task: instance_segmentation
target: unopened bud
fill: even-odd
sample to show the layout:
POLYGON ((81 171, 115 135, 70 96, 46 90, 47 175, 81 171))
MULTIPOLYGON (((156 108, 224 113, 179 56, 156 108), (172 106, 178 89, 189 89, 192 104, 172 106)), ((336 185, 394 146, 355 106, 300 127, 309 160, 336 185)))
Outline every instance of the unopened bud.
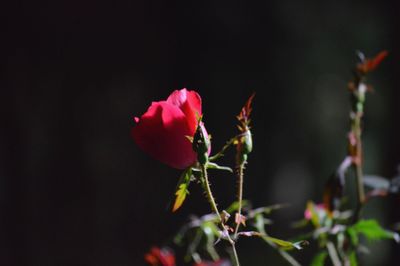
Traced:
POLYGON ((208 161, 208 153, 211 144, 206 131, 203 124, 200 122, 196 130, 193 140, 193 149, 197 154, 197 158, 200 164, 206 164, 208 161))
POLYGON ((242 153, 247 154, 251 153, 253 145, 252 140, 252 136, 250 130, 248 130, 244 132, 242 138, 241 136, 242 153))
POLYGON ((252 136, 250 130, 245 130, 247 131, 243 132, 241 136, 239 137, 237 145, 237 162, 238 164, 242 164, 246 162, 248 157, 248 154, 251 153, 253 145, 252 140, 252 136))

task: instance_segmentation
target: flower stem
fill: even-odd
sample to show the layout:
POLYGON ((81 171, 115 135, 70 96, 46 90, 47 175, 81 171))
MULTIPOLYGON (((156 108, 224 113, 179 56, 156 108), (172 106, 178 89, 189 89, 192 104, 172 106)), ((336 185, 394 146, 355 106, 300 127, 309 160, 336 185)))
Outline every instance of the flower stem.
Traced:
POLYGON ((223 157, 225 152, 234 142, 237 138, 238 137, 234 137, 232 138, 228 141, 226 143, 223 147, 218 153, 213 156, 209 157, 210 162, 211 161, 214 161, 220 158, 221 157, 223 157))
POLYGON ((326 245, 328 252, 329 255, 331 259, 333 266, 342 266, 342 264, 339 257, 335 247, 333 243, 329 241, 326 245))
POLYGON ((301 264, 294 259, 288 252, 281 249, 278 249, 279 254, 292 266, 301 266, 301 264))
POLYGON ((361 131, 362 133, 361 126, 361 120, 362 114, 357 113, 356 115, 355 122, 355 134, 357 146, 356 148, 357 150, 357 158, 358 158, 355 164, 354 163, 355 172, 357 183, 357 198, 358 198, 356 210, 355 215, 355 220, 356 222, 359 218, 361 210, 365 201, 365 197, 364 186, 363 178, 362 159, 363 161, 362 154, 362 146, 361 131))
POLYGON ((356 178, 357 190, 357 203, 354 217, 353 222, 357 222, 360 217, 360 213, 365 201, 365 197, 363 175, 363 170, 362 168, 363 164, 362 137, 362 126, 361 126, 363 114, 365 98, 366 90, 366 86, 361 77, 358 77, 358 85, 355 92, 353 90, 353 96, 354 98, 351 116, 351 134, 353 135, 355 142, 353 156, 353 164, 356 178))
POLYGON ((224 232, 224 237, 226 237, 232 248, 233 254, 234 266, 240 266, 238 255, 236 250, 235 243, 231 238, 227 230, 223 220, 221 216, 214 198, 211 190, 210 183, 208 177, 207 168, 206 164, 201 164, 201 170, 203 179, 203 183, 207 198, 210 204, 212 211, 217 215, 218 221, 222 230, 223 234, 224 232))
MULTIPOLYGON (((243 179, 244 163, 243 163, 241 164, 240 164, 237 170, 238 180, 238 209, 237 213, 239 217, 240 220, 241 218, 242 207, 243 195, 243 179)), ((240 221, 236 221, 236 225, 234 235, 234 239, 237 239, 238 235, 238 231, 241 223, 240 221)))

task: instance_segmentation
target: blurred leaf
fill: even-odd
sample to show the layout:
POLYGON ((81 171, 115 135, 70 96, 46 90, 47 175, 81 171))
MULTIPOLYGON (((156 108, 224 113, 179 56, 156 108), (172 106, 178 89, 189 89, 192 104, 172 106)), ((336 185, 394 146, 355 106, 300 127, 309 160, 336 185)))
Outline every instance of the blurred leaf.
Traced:
POLYGON ((357 232, 353 227, 349 227, 348 229, 347 227, 347 232, 350 238, 351 242, 354 246, 357 246, 359 241, 358 237, 358 233, 357 232))
POLYGON ((255 231, 242 231, 238 233, 238 235, 243 236, 251 237, 253 236, 257 236, 259 237, 264 235, 260 233, 255 231))
POLYGON ((310 222, 306 219, 301 219, 303 220, 296 221, 291 224, 291 227, 296 228, 301 228, 306 227, 309 223, 310 222))
MULTIPOLYGON (((238 201, 236 201, 232 203, 226 210, 226 212, 231 213, 232 213, 238 210, 239 206, 239 205, 238 201)), ((247 200, 243 200, 242 203, 242 207, 244 207, 249 206, 250 202, 247 200)))
POLYGON ((325 264, 325 260, 328 254, 326 251, 322 251, 315 255, 310 265, 311 266, 324 266, 325 264))
POLYGON ((255 215, 254 220, 255 220, 253 226, 261 233, 265 235, 266 234, 265 230, 265 226, 264 217, 262 213, 259 213, 255 215))
POLYGON ((373 189, 383 189, 388 190, 390 186, 390 181, 387 179, 383 177, 374 175, 366 175, 363 180, 365 185, 373 189))
POLYGON ((179 181, 178 180, 177 190, 175 193, 176 197, 172 210, 174 212, 181 207, 188 194, 189 194, 188 187, 191 181, 191 179, 192 171, 190 167, 183 172, 181 177, 179 181))
POLYGON ((263 236, 262 238, 267 241, 271 242, 278 246, 280 248, 284 250, 291 250, 295 249, 300 250, 302 249, 309 244, 308 241, 304 241, 294 242, 294 243, 276 238, 268 236, 263 236))
POLYGON ((320 224, 319 216, 316 209, 316 205, 311 201, 309 201, 308 200, 306 209, 311 215, 311 221, 315 228, 316 227, 320 227, 321 223, 320 224))
POLYGON ((356 252, 353 251, 350 255, 349 257, 350 261, 350 266, 357 266, 358 264, 356 252))
POLYGON ((189 243, 187 249, 185 257, 185 260, 189 261, 193 256, 198 256, 198 254, 196 251, 201 241, 202 237, 202 231, 200 230, 196 230, 195 233, 194 237, 187 243, 189 243))
POLYGON ((272 211, 280 209, 288 206, 288 204, 277 204, 273 205, 264 207, 260 207, 253 210, 249 211, 248 216, 248 218, 254 218, 256 215, 261 214, 270 214, 272 211))
POLYGON ((392 239, 396 241, 397 242, 399 242, 399 236, 397 233, 391 232, 382 228, 378 223, 377 221, 373 219, 368 219, 370 220, 361 220, 352 226, 348 227, 347 230, 352 242, 354 245, 358 245, 358 236, 359 234, 363 235, 369 240, 374 241, 372 240, 387 239, 392 239))
POLYGON ((262 212, 256 214, 255 213, 253 226, 263 235, 265 235, 261 238, 270 246, 278 251, 281 256, 291 264, 289 265, 296 266, 301 266, 288 252, 281 248, 275 243, 267 237, 263 237, 266 235, 265 228, 265 219, 263 214, 262 212))
POLYGON ((219 229, 214 222, 209 222, 211 221, 203 223, 202 228, 202 229, 207 236, 207 237, 211 237, 216 236, 214 237, 219 237, 220 233, 219 234, 219 229))
POLYGON ((214 246, 216 246, 214 244, 216 239, 219 235, 218 229, 216 225, 212 222, 207 222, 203 224, 201 228, 206 236, 207 241, 206 246, 206 250, 213 260, 218 260, 219 258, 219 256, 214 246))
POLYGON ((310 231, 312 232, 309 232, 302 234, 296 236, 290 239, 291 242, 296 242, 309 239, 313 238, 314 234, 314 231, 310 231))
POLYGON ((302 249, 304 246, 308 245, 308 242, 303 240, 294 243, 276 238, 268 236, 266 233, 265 229, 265 225, 263 213, 261 212, 262 213, 257 213, 254 218, 255 218, 255 222, 253 226, 257 229, 262 239, 272 246, 276 248, 276 247, 280 249, 285 250, 302 249))

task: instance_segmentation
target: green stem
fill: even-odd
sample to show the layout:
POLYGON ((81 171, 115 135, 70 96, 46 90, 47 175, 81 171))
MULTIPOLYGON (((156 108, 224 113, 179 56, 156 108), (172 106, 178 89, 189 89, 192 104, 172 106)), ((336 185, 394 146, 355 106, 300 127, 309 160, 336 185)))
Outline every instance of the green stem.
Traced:
POLYGON ((301 266, 301 264, 294 259, 289 253, 281 249, 278 249, 279 254, 292 266, 301 266))
POLYGON ((362 115, 361 113, 357 113, 355 119, 355 134, 357 146, 357 156, 358 160, 354 166, 355 168, 355 172, 357 183, 357 191, 358 201, 355 215, 355 219, 358 220, 359 218, 362 207, 365 201, 365 197, 364 186, 363 178, 362 159, 363 161, 362 154, 362 146, 361 131, 362 133, 361 124, 361 119, 362 115))
MULTIPOLYGON (((239 217, 239 219, 241 219, 243 195, 243 179, 244 163, 240 164, 237 171, 238 171, 238 209, 237 213, 239 217)), ((238 231, 241 223, 239 222, 237 222, 234 234, 234 239, 237 239, 238 235, 238 231)))
POLYGON ((217 215, 218 221, 222 230, 222 232, 226 233, 226 237, 232 248, 234 260, 234 266, 240 266, 240 265, 235 245, 235 242, 232 240, 227 231, 223 220, 221 216, 214 198, 211 190, 210 183, 208 178, 207 167, 205 164, 201 164, 201 168, 202 176, 204 180, 204 186, 207 198, 211 206, 212 211, 217 215))
POLYGON ((234 137, 232 138, 228 141, 226 143, 223 147, 218 153, 213 156, 209 157, 210 162, 211 161, 214 161, 220 158, 221 157, 223 157, 225 152, 234 142, 237 138, 238 137, 234 137))
POLYGON ((362 170, 363 162, 362 137, 362 129, 361 125, 362 121, 364 106, 366 89, 366 85, 362 81, 362 79, 360 79, 358 84, 357 91, 355 95, 356 100, 353 108, 354 112, 352 118, 352 132, 355 138, 356 144, 355 155, 357 161, 353 162, 356 179, 357 189, 357 204, 353 221, 354 223, 358 221, 360 214, 362 208, 365 202, 365 196, 363 176, 363 168, 362 170))

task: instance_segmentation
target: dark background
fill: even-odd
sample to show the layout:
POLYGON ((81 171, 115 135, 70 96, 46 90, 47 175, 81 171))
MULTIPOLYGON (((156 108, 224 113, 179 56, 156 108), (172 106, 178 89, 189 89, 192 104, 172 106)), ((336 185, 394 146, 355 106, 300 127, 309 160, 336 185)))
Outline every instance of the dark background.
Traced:
MULTIPOLYGON (((5 21, 1 36, 1 48, 0 155, 0 265, 143 265, 143 254, 153 245, 161 245, 173 235, 191 213, 205 214, 208 207, 199 188, 192 186, 190 198, 176 215, 167 211, 180 173, 153 160, 139 150, 130 137, 133 116, 142 114, 151 101, 165 99, 172 90, 185 87, 198 90, 203 99, 204 119, 208 130, 213 136, 213 150, 218 150, 228 138, 235 134, 235 116, 249 95, 255 90, 253 129, 255 148, 246 171, 245 194, 257 206, 286 202, 292 206, 273 217, 278 222, 269 229, 274 236, 286 238, 296 234, 290 228, 290 221, 301 219, 307 199, 320 200, 322 185, 344 156, 349 105, 346 84, 351 77, 350 69, 356 61, 355 50, 360 49, 371 57, 384 48, 390 51, 390 56, 370 79, 376 91, 368 96, 365 129, 366 172, 393 177, 400 160, 399 91, 399 10, 393 2, 375 1, 331 1, 327 2, 273 1, 106 1, 11 1, 2 4, 1 13, 5 21)), ((255 240, 238 243, 243 265, 285 265, 274 251, 255 240)), ((398 195, 375 201, 364 212, 365 217, 377 216, 381 223, 389 227, 400 220, 398 195)), ((400 247, 388 240, 371 245, 371 253, 364 265, 394 265, 400 247)), ((212 177, 215 191, 222 207, 234 200, 234 181, 230 175, 219 174, 212 177)), ((296 254, 297 258, 306 264, 310 258, 310 250, 296 254)))

